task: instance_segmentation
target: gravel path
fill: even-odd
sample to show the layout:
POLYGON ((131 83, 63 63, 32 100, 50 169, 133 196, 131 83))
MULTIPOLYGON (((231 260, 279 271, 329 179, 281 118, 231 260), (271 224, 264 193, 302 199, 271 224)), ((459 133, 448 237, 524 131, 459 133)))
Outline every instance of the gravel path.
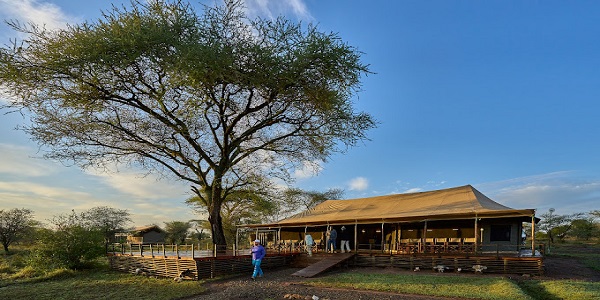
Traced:
POLYGON ((276 270, 265 270, 265 276, 254 281, 248 277, 239 277, 207 283, 208 292, 184 299, 186 300, 234 300, 251 299, 255 300, 280 299, 313 299, 313 296, 317 296, 319 300, 347 300, 351 299, 370 300, 399 299, 415 300, 434 299, 457 299, 455 298, 447 298, 377 292, 361 291, 349 289, 339 289, 315 287, 303 285, 304 278, 293 276, 290 275, 300 269, 293 268, 285 268, 276 270))

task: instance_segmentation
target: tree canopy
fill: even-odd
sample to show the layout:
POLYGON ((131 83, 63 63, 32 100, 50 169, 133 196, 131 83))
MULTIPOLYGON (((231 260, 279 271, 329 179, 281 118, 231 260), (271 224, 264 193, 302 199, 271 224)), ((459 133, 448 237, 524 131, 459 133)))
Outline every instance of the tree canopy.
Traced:
POLYGON ((125 226, 132 221, 130 217, 130 213, 126 210, 118 209, 105 206, 101 206, 97 207, 94 207, 86 211, 81 216, 89 223, 90 227, 98 229, 103 233, 106 242, 114 241, 115 235, 118 231, 124 231, 125 226))
POLYGON ((25 208, 16 208, 8 210, 0 210, 0 242, 2 243, 5 253, 9 253, 9 246, 23 237, 27 234, 29 230, 35 223, 33 219, 33 211, 25 208))
POLYGON ((360 86, 361 77, 369 73, 368 66, 361 62, 361 52, 345 43, 338 34, 320 32, 316 26, 297 24, 283 18, 250 20, 244 14, 241 0, 227 1, 223 6, 207 7, 199 15, 189 3, 179 0, 156 0, 152 1, 133 1, 130 8, 114 7, 97 20, 71 25, 64 29, 47 30, 40 26, 12 23, 15 30, 27 34, 23 40, 0 48, 0 89, 12 100, 7 106, 29 115, 32 123, 23 127, 46 151, 45 157, 85 167, 110 167, 115 164, 131 166, 188 182, 193 192, 208 209, 214 244, 225 244, 220 212, 224 200, 233 191, 252 186, 255 178, 278 178, 290 181, 288 170, 305 162, 326 161, 333 152, 341 152, 367 138, 365 133, 377 124, 369 113, 354 111, 353 99, 360 86))
POLYGON ((176 221, 165 222, 166 242, 173 244, 184 244, 189 234, 188 232, 192 227, 190 222, 176 221))

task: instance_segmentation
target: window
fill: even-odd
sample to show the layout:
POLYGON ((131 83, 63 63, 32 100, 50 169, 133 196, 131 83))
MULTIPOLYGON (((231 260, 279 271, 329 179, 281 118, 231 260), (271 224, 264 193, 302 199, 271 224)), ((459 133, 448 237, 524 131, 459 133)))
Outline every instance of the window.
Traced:
POLYGON ((511 239, 511 225, 491 225, 490 240, 490 241, 494 242, 495 241, 510 241, 511 239))

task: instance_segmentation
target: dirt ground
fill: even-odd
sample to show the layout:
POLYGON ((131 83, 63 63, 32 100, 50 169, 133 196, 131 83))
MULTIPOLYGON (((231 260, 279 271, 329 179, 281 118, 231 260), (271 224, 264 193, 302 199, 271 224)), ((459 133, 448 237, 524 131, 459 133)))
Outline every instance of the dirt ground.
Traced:
MULTIPOLYGON (((328 299, 332 300, 337 299, 343 300, 352 299, 370 300, 391 299, 421 300, 426 299, 458 299, 456 298, 448 298, 388 293, 363 291, 348 289, 338 289, 313 287, 302 284, 305 279, 290 275, 299 269, 293 268, 284 268, 276 270, 265 270, 265 276, 254 281, 249 278, 250 275, 215 281, 207 284, 207 293, 187 298, 185 300, 196 300, 209 299, 213 300, 224 299, 238 300, 247 299, 259 300, 266 299, 303 299, 312 300, 314 295, 321 300, 328 299)), ((519 275, 503 275, 517 280, 538 279, 568 279, 592 281, 600 281, 600 272, 586 267, 573 258, 559 257, 548 257, 544 260, 546 271, 544 276, 526 277, 519 275)), ((339 269, 331 272, 394 273, 411 272, 394 268, 353 268, 351 269, 339 269)), ((484 275, 464 274, 438 274, 442 276, 497 276, 497 274, 484 275)))

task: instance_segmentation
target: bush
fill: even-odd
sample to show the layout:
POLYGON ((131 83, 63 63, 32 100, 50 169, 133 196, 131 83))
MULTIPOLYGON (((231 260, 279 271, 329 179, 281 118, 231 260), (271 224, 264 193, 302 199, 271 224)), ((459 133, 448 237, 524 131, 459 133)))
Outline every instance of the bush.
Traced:
POLYGON ((72 215, 60 216, 52 220, 56 228, 53 230, 42 230, 38 232, 38 240, 37 247, 32 251, 29 261, 30 266, 47 270, 64 268, 73 269, 79 269, 88 268, 94 263, 95 259, 105 254, 104 241, 104 236, 101 230, 95 229, 88 226, 82 220, 81 216, 77 215, 73 211, 72 215))

